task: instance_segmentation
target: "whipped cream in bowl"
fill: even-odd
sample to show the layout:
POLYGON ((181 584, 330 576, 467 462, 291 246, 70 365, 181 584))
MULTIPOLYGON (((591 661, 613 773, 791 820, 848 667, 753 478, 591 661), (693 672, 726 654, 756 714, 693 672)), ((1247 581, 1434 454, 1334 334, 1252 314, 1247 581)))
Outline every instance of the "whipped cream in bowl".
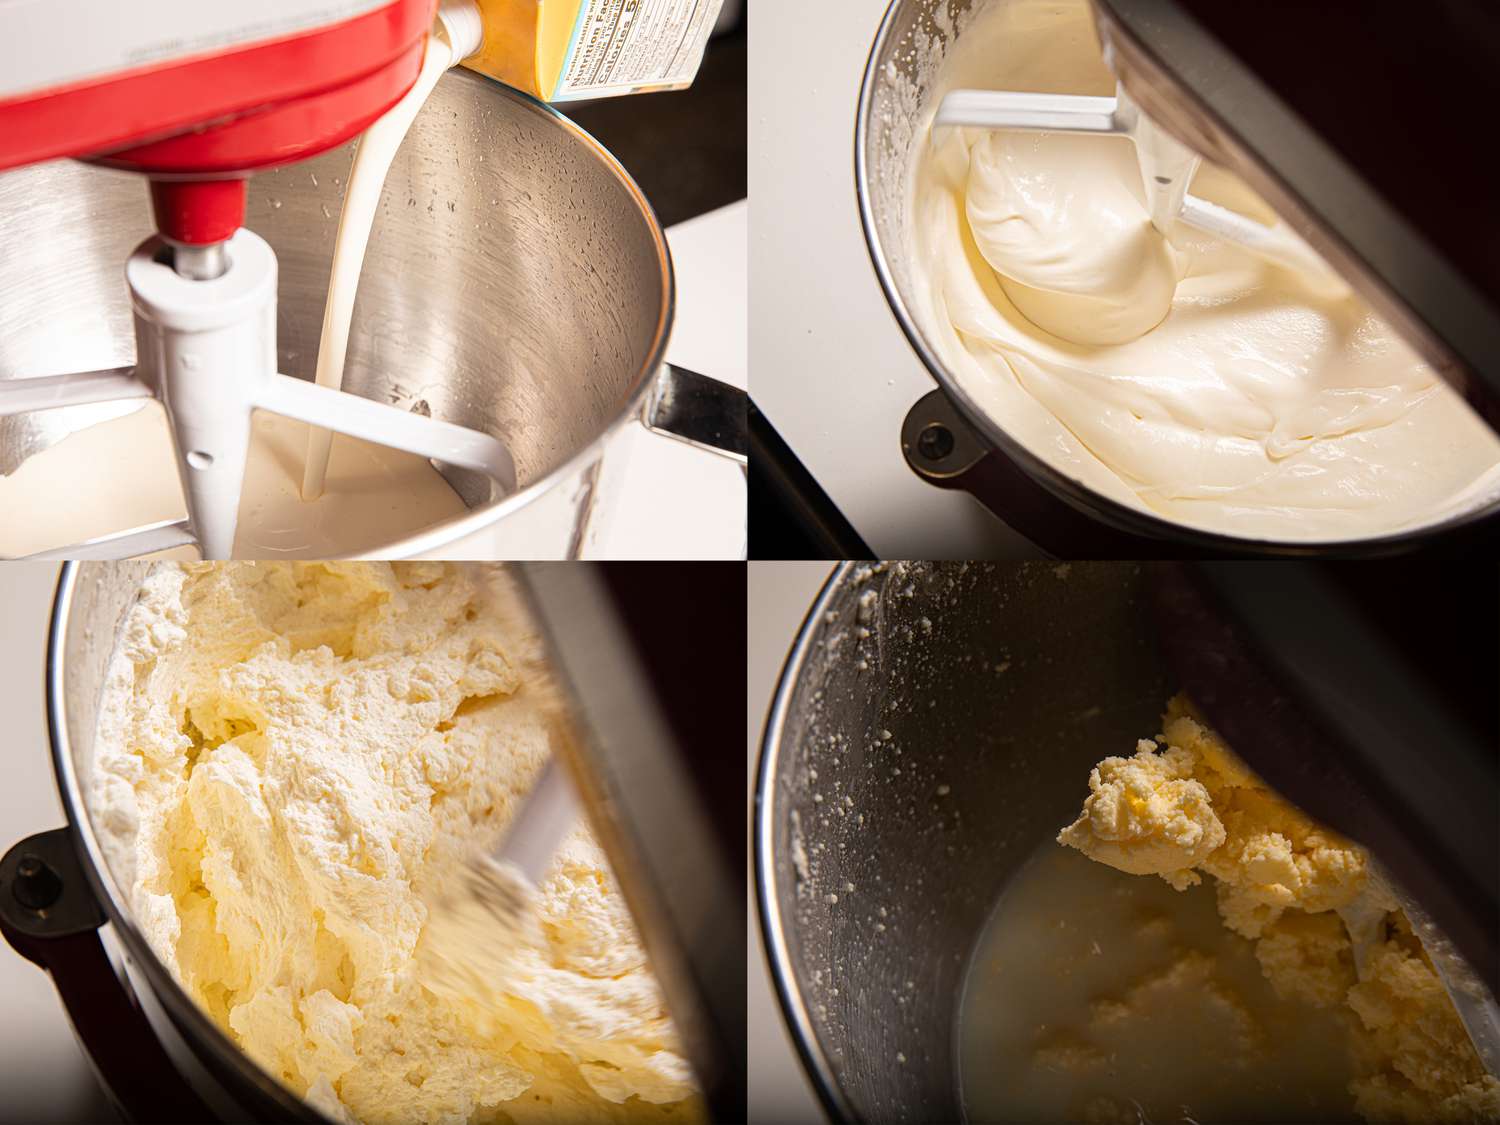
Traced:
MULTIPOLYGON (((924 363, 984 439, 1045 487, 1104 522, 1138 534, 1234 550, 1371 547, 1423 539, 1439 526, 1465 523, 1500 503, 1500 440, 1411 348, 1361 300, 1342 286, 1280 266, 1177 222, 1164 233, 1152 225, 1135 152, 1124 138, 930 128, 944 93, 960 87, 1112 95, 1116 82, 1102 60, 1087 1, 995 0, 959 10, 915 1, 893 4, 867 71, 858 148, 865 227, 887 297, 924 363)), ((1268 224, 1277 217, 1246 185, 1222 169, 1204 164, 1193 179, 1193 194, 1268 224)))

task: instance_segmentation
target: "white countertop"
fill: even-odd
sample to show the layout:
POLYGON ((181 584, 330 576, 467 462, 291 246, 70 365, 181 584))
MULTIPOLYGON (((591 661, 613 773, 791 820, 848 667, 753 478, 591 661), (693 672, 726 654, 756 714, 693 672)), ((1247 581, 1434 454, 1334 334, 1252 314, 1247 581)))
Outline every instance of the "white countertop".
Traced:
MULTIPOLYGON (((752 561, 748 567, 747 603, 752 608, 748 623, 747 664, 747 735, 752 802, 761 733, 782 666, 804 618, 832 567, 827 562, 780 562, 752 561)), ((771 984, 759 930, 752 869, 747 875, 750 901, 749 912, 747 987, 749 1121, 758 1125, 825 1120, 792 1046, 771 984)))
POLYGON ((876 554, 880 558, 1035 557, 1036 550, 966 494, 941 490, 920 481, 907 466, 900 449, 900 425, 911 405, 936 386, 903 337, 877 282, 860 226, 854 176, 854 134, 858 94, 868 54, 888 0, 783 1, 759 6, 749 34, 749 192, 754 216, 749 264, 755 327, 750 344, 754 358, 754 401, 876 554))

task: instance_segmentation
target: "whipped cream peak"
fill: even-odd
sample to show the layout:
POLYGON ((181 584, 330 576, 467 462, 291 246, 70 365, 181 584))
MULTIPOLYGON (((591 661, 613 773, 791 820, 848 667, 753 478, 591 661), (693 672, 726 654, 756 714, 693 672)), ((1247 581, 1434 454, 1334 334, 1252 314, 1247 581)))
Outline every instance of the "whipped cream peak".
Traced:
POLYGON ((980 253, 997 275, 1007 297, 1028 321, 1062 339, 1084 345, 1113 345, 1137 339, 1160 323, 1170 311, 1184 260, 1154 225, 1141 197, 1139 178, 1130 179, 1135 156, 1129 141, 1062 135, 1030 135, 998 131, 986 134, 971 148, 965 205, 969 229, 980 253))

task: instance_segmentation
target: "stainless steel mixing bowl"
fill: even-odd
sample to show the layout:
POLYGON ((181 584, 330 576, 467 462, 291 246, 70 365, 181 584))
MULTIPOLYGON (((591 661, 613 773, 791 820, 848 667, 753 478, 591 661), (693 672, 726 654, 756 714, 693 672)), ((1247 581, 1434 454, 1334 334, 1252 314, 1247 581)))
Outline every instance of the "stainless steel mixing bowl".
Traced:
MULTIPOLYGON (((1156 557, 1159 543, 1190 552, 1268 555, 1308 555, 1387 554, 1447 540, 1458 542, 1480 534, 1492 536, 1500 514, 1500 497, 1475 510, 1423 528, 1346 542, 1284 543, 1207 532, 1165 520, 1101 495, 1041 459, 1008 433, 1005 420, 986 411, 946 366, 923 321, 926 312, 910 272, 912 242, 908 228, 910 171, 928 136, 924 123, 933 111, 928 95, 951 36, 962 31, 980 9, 1009 0, 892 0, 880 25, 865 70, 855 129, 856 188, 862 223, 875 271, 894 315, 912 347, 973 434, 960 434, 959 447, 977 442, 992 455, 1010 462, 1048 494, 1107 528, 1141 537, 1139 545, 1122 553, 1116 539, 1102 536, 1100 544, 1073 557, 1156 557)), ((994 502, 1002 519, 1007 496, 980 488, 979 499, 994 502)), ((933 477, 942 477, 946 462, 933 463, 933 477)))
POLYGON ((848 563, 832 575, 808 616, 785 667, 766 727, 756 794, 755 849, 762 928, 783 1010, 804 1063, 829 1114, 839 1121, 954 1121, 960 1118, 955 1040, 960 985, 971 949, 1002 886, 1030 854, 1076 814, 1086 776, 1104 750, 1126 748, 1155 727, 1170 684, 1155 650, 1140 570, 1135 564, 897 564, 881 568, 848 563))
MULTIPOLYGON (((344 388, 366 397, 488 432, 504 440, 515 457, 520 489, 503 500, 371 553, 390 558, 435 551, 462 556, 466 536, 491 557, 536 558, 579 553, 592 531, 601 456, 608 435, 674 398, 652 392, 676 384, 661 362, 673 315, 673 275, 664 234, 637 186, 609 153, 565 116, 478 74, 458 68, 444 77, 416 121, 390 172, 367 255, 355 309, 344 388)), ((146 188, 139 176, 63 161, 5 173, 0 183, 0 379, 108 368, 133 364, 134 343, 122 264, 151 228, 146 188)), ((279 363, 282 373, 312 379, 351 145, 312 160, 252 179, 247 225, 268 240, 279 256, 279 363)), ((114 404, 0 417, 0 474, 83 426, 125 411, 114 404)), ((448 478, 471 503, 487 493, 454 473, 448 478)))

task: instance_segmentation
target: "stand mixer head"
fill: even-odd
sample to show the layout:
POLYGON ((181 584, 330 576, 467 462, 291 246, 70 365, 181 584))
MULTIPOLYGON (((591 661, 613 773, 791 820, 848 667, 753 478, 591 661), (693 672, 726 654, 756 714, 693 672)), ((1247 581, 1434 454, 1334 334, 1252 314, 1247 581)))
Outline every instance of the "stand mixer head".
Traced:
POLYGON ((149 176, 157 231, 173 245, 189 248, 185 268, 194 273, 212 267, 223 255, 197 249, 225 243, 244 220, 245 180, 253 172, 325 152, 363 130, 401 96, 416 78, 433 12, 434 0, 348 0, 332 5, 306 0, 282 0, 269 10, 198 12, 199 5, 177 2, 142 12, 89 0, 72 0, 63 10, 47 0, 25 0, 7 7, 0 27, 8 44, 55 47, 7 58, 7 76, 0 88, 0 170, 62 157, 76 157, 149 176))
MULTIPOLYGON (((78 16, 96 31, 77 57, 49 54, 11 79, 12 88, 25 87, 0 105, 0 169, 68 155, 148 175, 158 235, 141 244, 126 263, 137 341, 136 367, 16 379, 0 384, 0 415, 151 396, 161 400, 170 422, 188 519, 138 528, 48 553, 77 558, 121 557, 195 543, 205 558, 228 558, 232 549, 253 411, 264 410, 485 474, 501 493, 515 489, 515 467, 505 446, 489 435, 306 383, 276 372, 276 258, 266 241, 242 227, 248 174, 319 154, 358 134, 402 97, 418 75, 434 13, 433 0, 347 0, 331 16, 326 5, 286 0, 269 21, 259 12, 249 31, 234 14, 199 14, 194 5, 167 14, 184 22, 171 42, 221 46, 215 53, 183 53, 149 67, 122 66, 120 60, 153 54, 160 25, 127 32, 110 5, 88 3, 78 16)), ((59 19, 45 0, 8 7, 2 24, 8 42, 45 42, 59 19)), ((470 37, 476 29, 469 20, 459 24, 470 37)))

